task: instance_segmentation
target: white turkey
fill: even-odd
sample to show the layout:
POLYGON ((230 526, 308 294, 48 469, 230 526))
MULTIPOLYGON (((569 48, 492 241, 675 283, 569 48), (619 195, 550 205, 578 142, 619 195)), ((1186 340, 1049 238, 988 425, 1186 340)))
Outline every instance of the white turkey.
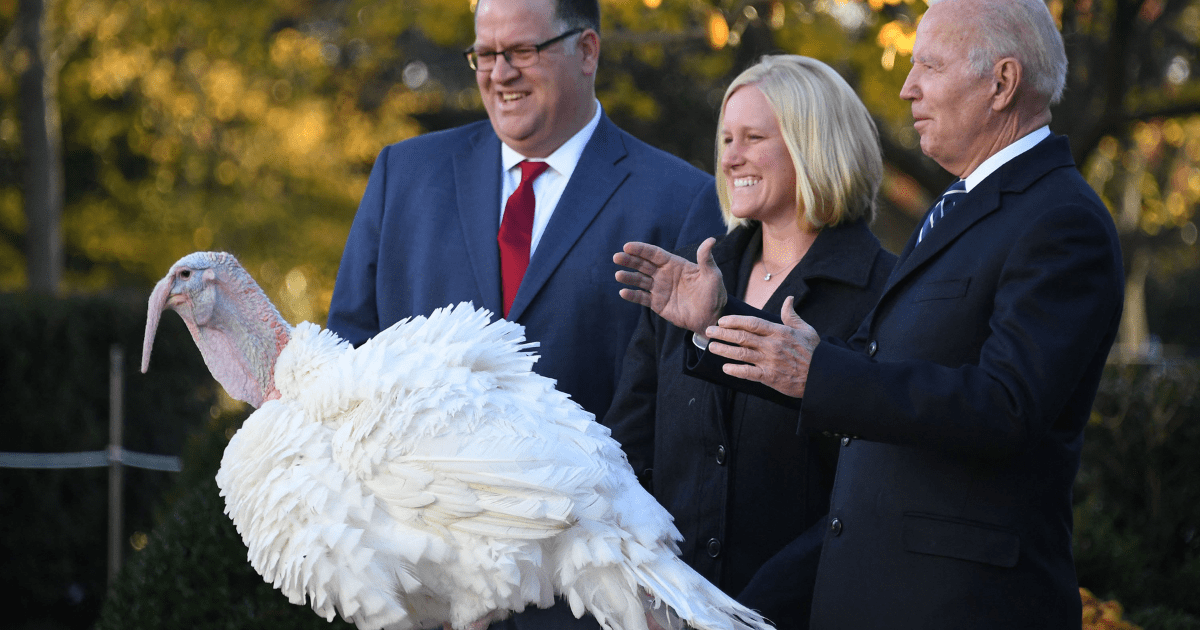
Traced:
POLYGON ((169 307, 181 315, 212 373, 230 395, 258 407, 228 443, 216 478, 227 510, 248 549, 251 566, 290 599, 331 620, 336 612, 362 629, 402 630, 450 625, 454 629, 479 629, 529 605, 548 607, 562 594, 577 617, 588 611, 609 630, 645 630, 649 624, 717 630, 766 629, 764 620, 715 588, 676 557, 679 534, 669 514, 639 485, 619 446, 594 418, 531 369, 536 360, 519 324, 491 319, 489 312, 465 303, 399 322, 358 348, 307 321, 292 329, 232 254, 199 252, 180 259, 154 289, 149 304, 142 363, 146 372, 161 311, 169 307))

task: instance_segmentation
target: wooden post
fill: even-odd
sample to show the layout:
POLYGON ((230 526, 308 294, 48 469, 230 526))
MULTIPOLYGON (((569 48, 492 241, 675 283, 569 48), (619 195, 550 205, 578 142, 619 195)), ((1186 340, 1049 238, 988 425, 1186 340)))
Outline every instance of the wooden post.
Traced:
POLYGON ((123 472, 121 460, 123 433, 123 379, 124 357, 123 349, 118 343, 110 346, 110 433, 109 456, 109 500, 108 587, 111 592, 121 566, 123 546, 123 472))

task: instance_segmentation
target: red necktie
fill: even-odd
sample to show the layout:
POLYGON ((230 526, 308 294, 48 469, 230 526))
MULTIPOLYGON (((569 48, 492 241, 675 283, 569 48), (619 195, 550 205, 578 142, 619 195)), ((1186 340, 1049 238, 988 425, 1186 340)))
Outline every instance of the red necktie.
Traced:
POLYGON ((529 263, 535 200, 533 189, 533 181, 549 167, 548 163, 523 161, 519 165, 522 172, 521 182, 506 203, 504 214, 498 235, 501 262, 503 314, 507 316, 529 263))

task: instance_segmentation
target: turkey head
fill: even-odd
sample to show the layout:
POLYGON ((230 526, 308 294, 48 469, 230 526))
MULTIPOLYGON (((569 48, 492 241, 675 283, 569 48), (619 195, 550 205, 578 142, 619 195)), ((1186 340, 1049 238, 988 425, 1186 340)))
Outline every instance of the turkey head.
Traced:
POLYGON ((167 275, 155 285, 149 302, 141 368, 143 373, 147 371, 154 339, 162 311, 169 308, 181 316, 213 377, 222 385, 231 397, 248 402, 256 408, 279 395, 274 385, 275 358, 290 339, 291 329, 257 284, 230 253, 198 252, 184 257, 174 264, 167 275))

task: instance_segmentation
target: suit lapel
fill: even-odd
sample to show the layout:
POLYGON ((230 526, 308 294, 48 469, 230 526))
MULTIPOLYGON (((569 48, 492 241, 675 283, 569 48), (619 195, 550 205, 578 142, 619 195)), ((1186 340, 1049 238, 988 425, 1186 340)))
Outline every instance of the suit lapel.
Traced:
POLYGON ((468 147, 453 157, 453 175, 458 207, 458 215, 473 276, 484 301, 481 305, 499 316, 502 311, 499 250, 497 240, 499 224, 500 170, 500 144, 489 124, 482 128, 468 147))
MULTIPOLYGON (((578 164, 559 201, 534 253, 509 313, 509 320, 518 319, 607 203, 616 190, 629 175, 629 169, 617 164, 628 154, 616 126, 603 115, 582 154, 578 164)), ((498 228, 492 228, 493 238, 498 228)))
POLYGON ((904 248, 881 297, 881 302, 886 299, 892 288, 948 247, 964 232, 988 215, 1000 209, 1001 193, 1021 192, 1055 168, 1074 165, 1066 138, 1051 135, 1028 151, 1014 158, 975 186, 927 235, 921 243, 916 244, 916 230, 904 248))
POLYGON ((987 178, 961 199, 951 212, 946 214, 918 245, 916 241, 915 232, 889 280, 888 289, 950 245, 957 237, 978 221, 999 208, 999 191, 996 178, 987 178))

